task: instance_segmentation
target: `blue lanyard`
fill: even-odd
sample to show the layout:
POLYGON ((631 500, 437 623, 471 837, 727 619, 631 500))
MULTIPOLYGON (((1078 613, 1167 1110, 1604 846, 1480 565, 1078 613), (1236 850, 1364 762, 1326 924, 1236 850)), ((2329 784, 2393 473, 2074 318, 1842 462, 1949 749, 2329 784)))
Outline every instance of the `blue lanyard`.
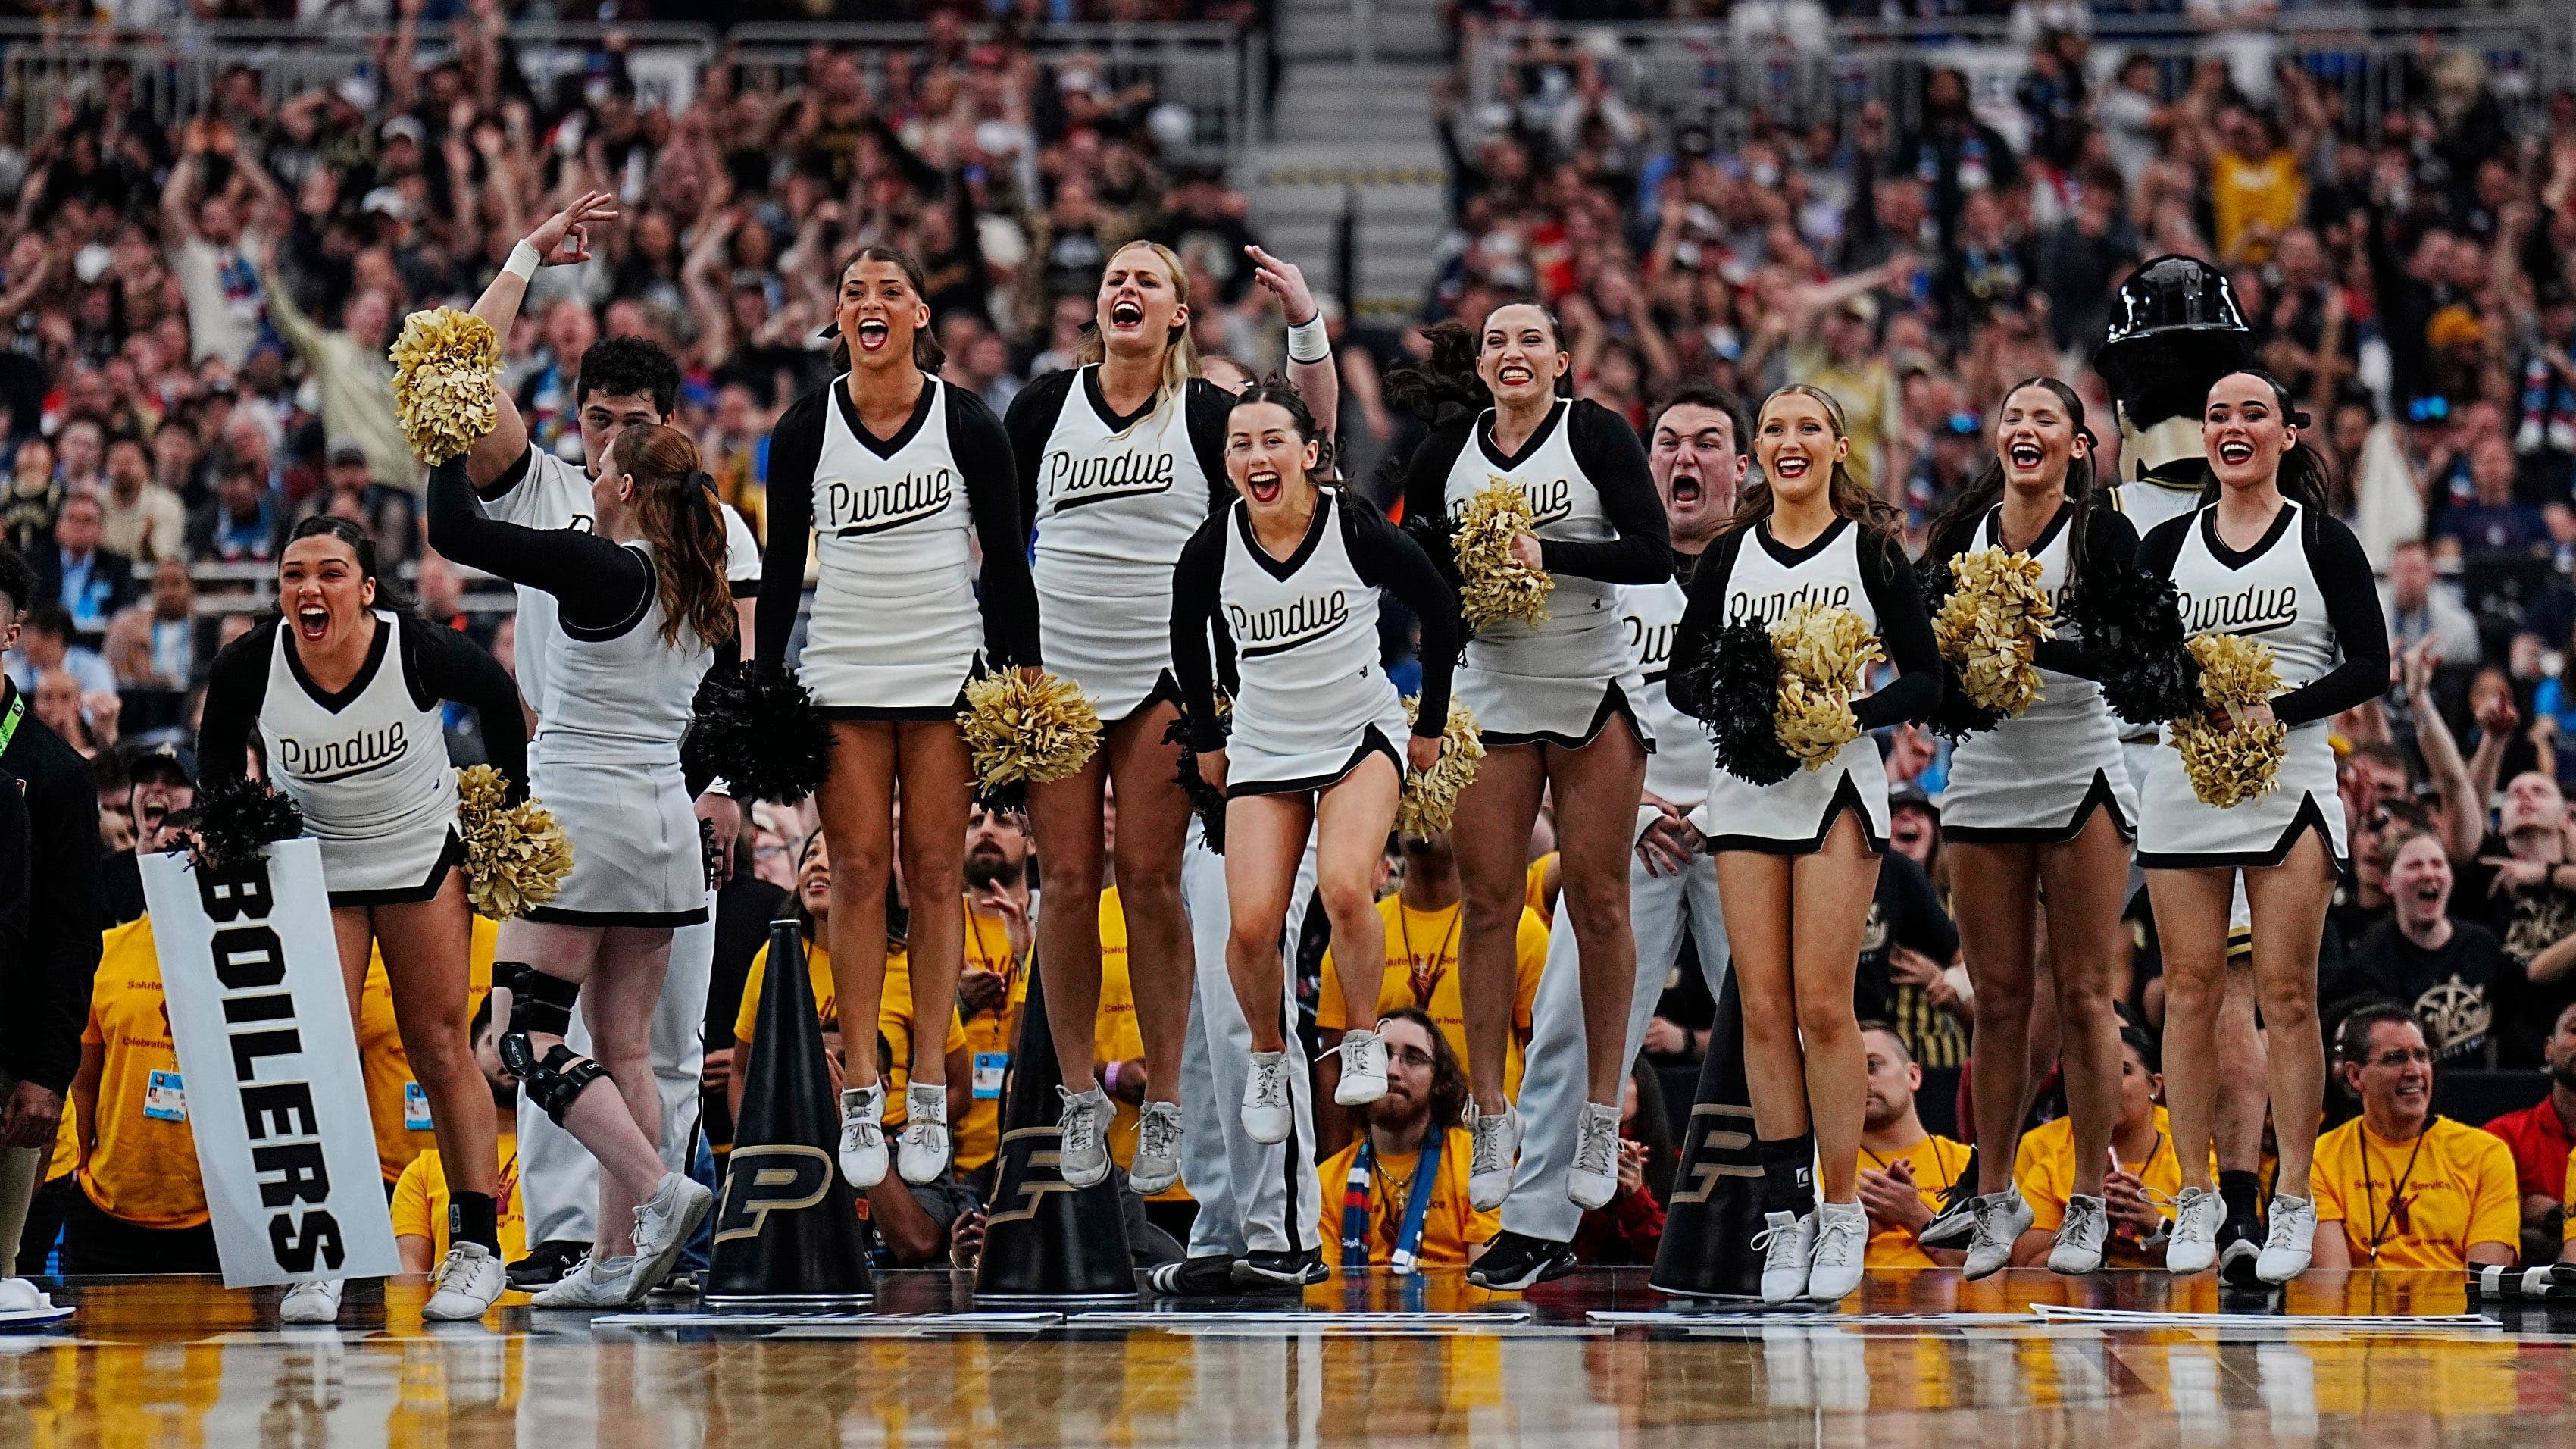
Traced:
MULTIPOLYGON (((1416 1167, 1390 1265, 1396 1275, 1414 1273, 1427 1219, 1427 1210, 1439 1169, 1445 1131, 1435 1125, 1428 1133, 1416 1167)), ((1345 1270, 1364 1269, 1369 1261, 1370 1214, 1369 1209, 1374 1168, 1373 1140, 1363 1133, 1347 1184, 1343 1220, 1342 1264, 1345 1270)))

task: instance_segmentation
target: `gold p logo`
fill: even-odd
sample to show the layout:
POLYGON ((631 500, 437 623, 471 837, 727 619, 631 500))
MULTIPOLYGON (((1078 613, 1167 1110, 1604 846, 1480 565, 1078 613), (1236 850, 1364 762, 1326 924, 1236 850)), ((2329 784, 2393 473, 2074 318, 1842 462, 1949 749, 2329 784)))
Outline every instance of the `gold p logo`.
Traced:
POLYGON ((801 1144, 740 1147, 732 1152, 711 1245, 738 1238, 755 1238, 762 1232, 767 1215, 772 1211, 805 1209, 821 1202, 829 1189, 834 1166, 831 1156, 818 1148, 801 1144))

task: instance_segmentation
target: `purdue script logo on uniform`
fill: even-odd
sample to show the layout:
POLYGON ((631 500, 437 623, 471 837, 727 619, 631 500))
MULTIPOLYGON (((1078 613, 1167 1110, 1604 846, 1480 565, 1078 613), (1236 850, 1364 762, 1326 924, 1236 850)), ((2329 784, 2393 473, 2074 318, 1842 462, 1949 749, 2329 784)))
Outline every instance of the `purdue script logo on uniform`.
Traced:
POLYGON ((1765 624, 1776 623, 1792 610, 1804 606, 1849 608, 1852 588, 1846 583, 1823 585, 1810 582, 1791 590, 1765 593, 1730 592, 1727 599, 1727 620, 1731 624, 1749 621, 1765 624))
POLYGON ((1751 1129, 1753 1114, 1749 1106, 1714 1103, 1695 1104, 1688 1122, 1673 1203, 1707 1203, 1722 1177, 1758 1179, 1764 1175, 1762 1167, 1745 1155, 1755 1142, 1751 1129), (1720 1124, 1739 1121, 1741 1129, 1720 1124))
POLYGON ((1177 471, 1176 457, 1169 451, 1129 451, 1101 457, 1082 457, 1060 448, 1045 455, 1045 485, 1048 498, 1058 511, 1121 497, 1165 492, 1173 486, 1177 471))
POLYGON ((710 1246, 739 1238, 758 1238, 771 1212, 801 1210, 821 1203, 829 1190, 834 1165, 831 1157, 820 1149, 803 1143, 736 1147, 729 1157, 725 1188, 710 1246))
POLYGON ((1678 626, 1677 621, 1651 625, 1638 615, 1624 613, 1619 621, 1632 656, 1646 683, 1660 683, 1668 677, 1673 640, 1678 626))
POLYGON ((1046 1194, 1076 1191, 1060 1175, 1060 1128, 1051 1124, 1010 1130, 1001 1136, 999 1147, 1005 1159, 1013 1142, 1031 1140, 1016 1187, 1018 1204, 1005 1209, 996 1204, 987 1219, 988 1228, 1010 1222, 1034 1219, 1046 1194), (1048 1145, 1035 1145, 1040 1138, 1048 1145))
POLYGON ((268 860, 262 855, 219 869, 194 871, 202 911, 215 929, 207 944, 229 1041, 228 1054, 263 1207, 269 1211, 268 1240, 275 1263, 289 1273, 308 1274, 319 1263, 336 1270, 347 1255, 341 1228, 329 1206, 331 1187, 311 1082, 302 1075, 304 1049, 282 941, 267 922, 275 908, 268 860))
POLYGON ((839 479, 830 480, 824 488, 824 525, 838 537, 850 538, 888 530, 940 513, 950 505, 956 483, 953 469, 943 466, 925 472, 909 473, 896 481, 855 484, 839 479))
MULTIPOLYGON (((1573 510, 1570 480, 1565 478, 1521 480, 1517 483, 1499 475, 1489 474, 1488 484, 1507 487, 1517 486, 1533 515, 1536 525, 1543 526, 1570 517, 1573 510)), ((1471 499, 1461 498, 1451 503, 1453 517, 1462 517, 1471 499)))
POLYGON ((1326 593, 1301 597, 1293 603, 1253 611, 1231 603, 1226 605, 1228 627, 1242 657, 1255 657, 1283 652, 1326 635, 1350 618, 1350 605, 1344 591, 1337 588, 1326 593))
POLYGON ((402 758, 409 747, 406 725, 398 720, 380 728, 360 730, 343 739, 310 743, 289 735, 280 738, 280 766, 286 773, 308 781, 321 782, 345 779, 381 768, 402 758))
POLYGON ((2187 634, 2221 631, 2242 635, 2273 631, 2296 624, 2299 616, 2298 589, 2292 584, 2250 585, 2227 594, 2198 596, 2186 594, 2180 597, 2180 612, 2187 634))

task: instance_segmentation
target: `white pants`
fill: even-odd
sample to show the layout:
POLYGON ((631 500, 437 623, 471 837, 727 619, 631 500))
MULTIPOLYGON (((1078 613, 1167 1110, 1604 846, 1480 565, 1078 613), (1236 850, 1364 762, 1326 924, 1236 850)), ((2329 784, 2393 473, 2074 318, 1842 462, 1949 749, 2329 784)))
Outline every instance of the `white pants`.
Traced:
POLYGON ((1297 1032, 1292 943, 1297 940, 1314 891, 1315 855, 1311 843, 1301 864, 1284 931, 1282 1015, 1293 1107, 1293 1132, 1282 1144, 1256 1144, 1242 1130, 1240 1106, 1249 1073, 1252 1033, 1238 1003, 1224 957, 1231 924, 1222 858, 1203 848, 1194 825, 1183 863, 1183 900, 1190 918, 1197 965, 1182 1071, 1183 1182, 1198 1206, 1187 1249, 1191 1258, 1314 1250, 1323 1196, 1315 1164, 1310 1075, 1297 1032))
MULTIPOLYGON (((1588 1099, 1588 1056, 1585 1038, 1578 953, 1569 914, 1560 907, 1551 932, 1549 953, 1533 1007, 1533 1027, 1517 1102, 1526 1130, 1510 1196, 1501 1213, 1507 1231, 1561 1243, 1574 1240, 1584 1211, 1567 1195, 1565 1178, 1573 1163, 1580 1108, 1588 1099)), ((1730 960, 1712 855, 1701 854, 1679 875, 1651 875, 1632 852, 1630 885, 1636 971, 1623 1060, 1632 1066, 1642 1048, 1644 1034, 1673 971, 1686 920, 1712 1000, 1720 996, 1730 960)))
MULTIPOLYGON (((667 974, 651 1025, 651 1061, 664 1108, 659 1152, 670 1171, 687 1174, 698 1118, 704 1051, 703 1034, 715 942, 713 893, 709 893, 709 921, 675 929, 667 974)), ((518 1105, 517 1142, 521 1193, 528 1248, 547 1241, 594 1242, 598 1188, 596 1160, 523 1092, 518 1105)), ((576 1054, 591 1050, 587 1025, 577 1010, 565 1038, 576 1054)))

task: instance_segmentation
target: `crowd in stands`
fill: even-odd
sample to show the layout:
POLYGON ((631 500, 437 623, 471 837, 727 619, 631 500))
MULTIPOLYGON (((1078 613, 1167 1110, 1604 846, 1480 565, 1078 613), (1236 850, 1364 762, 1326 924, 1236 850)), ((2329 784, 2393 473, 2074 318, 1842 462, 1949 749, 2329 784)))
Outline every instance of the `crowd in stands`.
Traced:
MULTIPOLYGON (((2286 52, 2251 66, 2226 46, 2178 69, 2088 41, 2082 7, 2052 7, 2004 116, 1934 55, 1908 73, 1906 105, 1875 95, 1801 126, 1762 113, 1664 114, 1628 90, 1604 48, 1529 41, 1478 105, 1462 71, 1437 96, 1453 210, 1418 316, 1337 326, 1351 451, 1400 457, 1416 427, 1384 402, 1377 377, 1420 350, 1420 325, 1535 292, 1562 317, 1579 391, 1642 424, 1656 395, 1689 378, 1754 396, 1787 381, 1831 390, 1851 420, 1854 471, 1922 528, 1977 468, 2004 387, 2034 373, 2079 380, 2111 467, 2113 408, 2089 365, 2116 283, 2140 259, 2184 251, 2227 271, 2264 363, 2297 390, 2334 465, 2336 500, 2380 570, 2403 677, 2390 697, 2336 722, 2354 854, 2320 964, 2347 1116, 2374 1137, 2321 1148, 2321 1207, 2335 1158, 2420 1136, 2435 1070, 2546 1072, 2550 1094, 2493 1128, 2515 1166, 2512 1233, 2551 1257, 2576 1109, 2576 831, 2562 786, 2576 759, 2576 275, 2576 94, 2507 97, 2475 50, 2425 45, 2375 115, 2286 52)), ((923 10, 919 44, 872 51, 818 45, 784 76, 717 55, 679 106, 642 104, 622 43, 603 42, 582 74, 541 85, 519 66, 509 4, 394 0, 372 63, 334 84, 278 98, 245 66, 190 115, 158 115, 121 61, 88 70, 27 133, 0 130, 0 533, 36 574, 7 676, 98 775, 102 852, 152 848, 180 809, 194 699, 215 651, 249 623, 287 527, 325 511, 365 527, 432 617, 509 651, 506 592, 480 593, 422 544, 416 463, 395 420, 384 348, 412 310, 468 303, 533 221, 592 187, 622 198, 593 260, 537 276, 503 375, 539 447, 574 452, 573 363, 600 336, 651 336, 684 361, 683 415, 726 498, 759 528, 769 424, 826 375, 832 268, 857 243, 886 240, 924 258, 949 380, 1002 408, 1023 380, 1070 359, 1109 251, 1138 235, 1169 243, 1188 265, 1197 346, 1267 371, 1281 344, 1243 258, 1248 202, 1223 171, 1180 156, 1190 118, 1106 59, 1025 44, 1027 25, 1074 18, 1257 20, 1263 4, 1048 0, 923 10)), ((1942 1260, 1910 1243, 1967 1150, 1924 1129, 1915 1086, 1974 1050, 1938 832, 1945 749, 1910 726, 1885 741, 1900 846, 1882 875, 1860 976, 1872 1079, 1864 1194, 1890 1263, 1942 1260)), ((1379 1132, 1376 1160, 1395 1166, 1458 1087, 1454 864, 1426 841, 1388 859, 1386 993, 1400 1088, 1364 1120, 1326 1123, 1328 1149, 1379 1132)), ((1651 1262, 1677 1154, 1660 1074, 1703 1050, 1712 1004, 1686 969, 1654 1022, 1627 1102, 1621 1195, 1584 1227, 1587 1259, 1651 1262)), ((2112 1207, 2125 1247, 2146 1257, 2175 1177, 2154 1087, 2162 1006, 2151 922, 2139 906, 2124 996, 2128 1073, 2112 1207)), ((991 865, 974 900, 957 1051, 1007 1050, 1027 929, 1027 841, 1010 821, 978 820, 991 865)), ((814 821, 764 809, 745 839, 745 883, 816 910, 814 821)), ((745 954, 709 1003, 709 1103, 719 1105, 750 1040, 745 954)), ((972 1202, 874 1206, 915 1259, 972 1245, 972 1202)), ((1518 1012, 1525 1033, 1553 897, 1545 839, 1536 840, 1518 1012)), ((953 1107, 961 1170, 991 1158, 990 1101, 953 1107)), ((134 1006, 102 970, 92 1041, 114 1050, 134 1006)), ((1495 1229, 1457 1194, 1440 1250, 1464 1254, 1495 1229)), ((1534 9, 1580 20, 1659 8, 1464 4, 1470 18, 1534 9)), ((1321 943, 1301 960, 1307 1000, 1338 1006, 1321 943)), ((2457 1180, 2486 1191, 2502 1157, 2457 1146, 2457 1180)), ((2461 1244, 2500 1241, 2483 1197, 2459 1213, 2461 1244)), ((2037 1206, 2058 1180, 2038 1135, 2023 1183, 2037 1206)), ((1328 1241, 1342 1240, 1340 1184, 1327 1164, 1328 1241)), ((2189 0, 2187 14, 2269 8, 2189 0)))

